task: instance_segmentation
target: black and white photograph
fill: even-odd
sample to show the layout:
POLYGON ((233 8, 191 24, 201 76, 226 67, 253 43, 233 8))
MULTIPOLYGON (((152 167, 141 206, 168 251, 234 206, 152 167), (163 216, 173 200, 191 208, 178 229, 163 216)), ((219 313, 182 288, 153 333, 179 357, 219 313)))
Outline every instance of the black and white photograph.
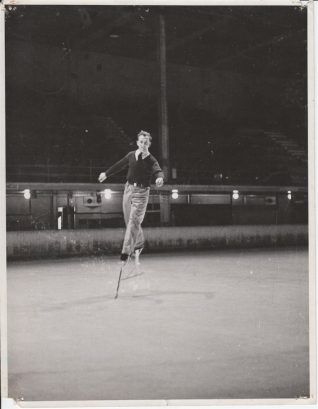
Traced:
POLYGON ((101 402, 111 404, 162 405, 239 403, 310 404, 316 403, 315 302, 315 245, 313 208, 313 80, 312 53, 313 1, 197 2, 52 2, 4 1, 1 11, 4 28, 4 108, 5 236, 1 333, 2 397, 22 408, 48 403, 101 402))

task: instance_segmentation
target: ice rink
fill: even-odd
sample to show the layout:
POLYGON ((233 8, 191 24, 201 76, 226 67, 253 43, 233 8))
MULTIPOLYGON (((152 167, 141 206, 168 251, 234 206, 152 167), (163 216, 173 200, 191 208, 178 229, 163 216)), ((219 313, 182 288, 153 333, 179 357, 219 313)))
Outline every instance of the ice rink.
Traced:
POLYGON ((136 276, 132 263, 123 275, 118 300, 114 299, 119 271, 118 257, 112 256, 19 262, 9 262, 8 267, 8 333, 9 397, 27 400, 201 399, 293 398, 309 395, 308 286, 308 251, 302 248, 282 249, 253 249, 182 253, 142 254, 140 274, 136 276), (127 274, 135 275, 125 280, 127 274))

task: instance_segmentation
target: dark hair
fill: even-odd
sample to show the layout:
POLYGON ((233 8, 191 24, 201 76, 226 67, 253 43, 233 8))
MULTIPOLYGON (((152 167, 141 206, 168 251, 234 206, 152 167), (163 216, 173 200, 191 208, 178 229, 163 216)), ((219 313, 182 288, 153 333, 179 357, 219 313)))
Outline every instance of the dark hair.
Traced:
POLYGON ((151 143, 152 139, 151 134, 149 132, 141 130, 137 135, 137 140, 138 140, 140 136, 148 137, 151 143))

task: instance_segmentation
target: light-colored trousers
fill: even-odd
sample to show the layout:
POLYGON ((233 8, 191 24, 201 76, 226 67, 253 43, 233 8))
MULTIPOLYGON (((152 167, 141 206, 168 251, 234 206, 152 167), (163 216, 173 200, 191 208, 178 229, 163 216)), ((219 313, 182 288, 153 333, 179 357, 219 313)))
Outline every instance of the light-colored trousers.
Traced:
POLYGON ((126 230, 123 245, 122 252, 129 255, 133 253, 135 249, 142 248, 144 245, 144 235, 141 226, 141 224, 144 218, 147 208, 149 197, 150 188, 142 188, 131 185, 127 182, 125 188, 123 198, 123 210, 126 227, 126 230))

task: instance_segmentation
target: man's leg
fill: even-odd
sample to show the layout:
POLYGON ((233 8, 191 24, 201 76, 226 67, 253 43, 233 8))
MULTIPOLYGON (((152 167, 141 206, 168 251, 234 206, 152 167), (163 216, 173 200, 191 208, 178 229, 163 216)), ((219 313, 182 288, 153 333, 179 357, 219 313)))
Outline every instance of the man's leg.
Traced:
POLYGON ((138 234, 137 232, 137 237, 135 242, 134 249, 142 249, 144 245, 144 236, 143 231, 141 225, 139 228, 138 234))
POLYGON ((122 202, 123 207, 123 211, 125 223, 126 227, 127 227, 129 219, 131 208, 131 200, 132 190, 132 186, 127 183, 126 183, 124 192, 123 197, 123 204, 122 202))
POLYGON ((133 192, 131 196, 131 206, 130 213, 125 235, 123 246, 122 253, 130 255, 132 254, 137 244, 143 246, 143 234, 141 230, 141 237, 140 234, 141 224, 144 218, 146 212, 149 196, 149 189, 144 189, 133 187, 133 192))
MULTIPOLYGON (((127 226, 128 226, 131 209, 132 186, 128 184, 128 181, 125 186, 122 205, 125 224, 126 226, 126 233, 127 231, 127 226)), ((130 247, 130 243, 124 241, 121 258, 122 261, 126 261, 129 255, 131 254, 130 251, 127 251, 127 248, 130 247)))
POLYGON ((135 264, 138 266, 140 263, 139 258, 140 260, 140 255, 143 249, 144 245, 144 235, 141 227, 140 225, 139 231, 137 235, 137 239, 135 243, 134 250, 135 260, 135 264))

